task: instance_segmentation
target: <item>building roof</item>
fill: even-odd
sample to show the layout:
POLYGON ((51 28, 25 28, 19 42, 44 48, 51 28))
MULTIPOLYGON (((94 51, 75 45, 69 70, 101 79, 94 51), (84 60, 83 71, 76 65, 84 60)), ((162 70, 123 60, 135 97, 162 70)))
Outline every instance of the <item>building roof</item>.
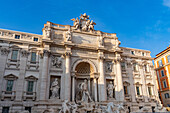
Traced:
POLYGON ((156 59, 169 51, 170 51, 170 44, 166 49, 157 54, 155 59, 156 59))

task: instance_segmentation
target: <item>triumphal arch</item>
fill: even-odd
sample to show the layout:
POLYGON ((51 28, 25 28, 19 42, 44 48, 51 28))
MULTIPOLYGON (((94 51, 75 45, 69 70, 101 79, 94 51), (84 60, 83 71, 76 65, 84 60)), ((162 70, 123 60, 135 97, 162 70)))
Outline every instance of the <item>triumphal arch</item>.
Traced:
POLYGON ((2 86, 0 89, 0 112, 21 112, 24 110, 35 113, 111 113, 115 112, 119 113, 134 112, 150 112, 163 109, 159 104, 159 100, 157 90, 156 83, 150 51, 130 48, 120 47, 120 42, 115 33, 107 33, 93 29, 96 24, 93 20, 90 20, 88 15, 85 13, 79 17, 71 19, 73 22, 73 26, 56 24, 48 21, 44 26, 42 35, 0 29, 0 47, 1 51, 0 64, 0 86, 2 86))

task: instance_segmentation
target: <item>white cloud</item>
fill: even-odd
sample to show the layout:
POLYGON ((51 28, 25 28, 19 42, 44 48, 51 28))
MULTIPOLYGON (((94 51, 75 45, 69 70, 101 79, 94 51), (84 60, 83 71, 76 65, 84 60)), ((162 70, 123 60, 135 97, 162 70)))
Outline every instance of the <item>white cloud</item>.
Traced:
POLYGON ((170 0, 163 0, 163 5, 166 6, 170 8, 170 0))

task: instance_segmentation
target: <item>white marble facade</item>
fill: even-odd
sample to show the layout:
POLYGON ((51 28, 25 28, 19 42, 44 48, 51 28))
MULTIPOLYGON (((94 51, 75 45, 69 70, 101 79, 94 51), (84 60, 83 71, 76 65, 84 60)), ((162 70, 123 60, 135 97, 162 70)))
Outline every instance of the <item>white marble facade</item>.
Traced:
POLYGON ((89 20, 89 15, 84 14, 79 17, 81 18, 71 19, 74 21, 73 26, 56 24, 48 22, 44 25, 43 34, 39 35, 21 32, 0 29, 0 86, 0 112, 9 110, 10 113, 20 112, 24 110, 30 110, 34 113, 47 113, 45 112, 56 113, 60 112, 64 113, 68 110, 73 113, 80 112, 85 113, 83 112, 99 113, 105 111, 96 111, 98 106, 101 110, 109 106, 120 104, 124 108, 124 112, 134 112, 146 107, 147 111, 152 112, 159 102, 156 84, 156 80, 152 62, 153 59, 150 55, 150 51, 130 48, 120 47, 120 42, 115 33, 105 33, 101 31, 94 30, 95 23, 91 20, 89 20))

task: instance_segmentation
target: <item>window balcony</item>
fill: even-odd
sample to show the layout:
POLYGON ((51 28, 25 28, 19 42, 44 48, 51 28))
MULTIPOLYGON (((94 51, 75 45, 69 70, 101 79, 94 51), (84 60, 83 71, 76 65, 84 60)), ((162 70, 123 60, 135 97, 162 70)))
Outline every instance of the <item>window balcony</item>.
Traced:
POLYGON ((1 100, 10 99, 10 100, 14 100, 16 96, 16 95, 15 91, 2 91, 2 96, 1 100))
POLYGON ((34 101, 36 98, 36 92, 29 92, 25 91, 23 95, 23 100, 29 100, 27 99, 32 100, 34 101))
POLYGON ((149 95, 148 101, 151 102, 152 101, 156 101, 156 96, 154 95, 149 95))
POLYGON ((126 100, 131 102, 132 100, 132 96, 128 94, 125 94, 125 98, 126 100))
POLYGON ((136 100, 137 102, 141 101, 144 102, 144 96, 142 95, 136 95, 136 100))

